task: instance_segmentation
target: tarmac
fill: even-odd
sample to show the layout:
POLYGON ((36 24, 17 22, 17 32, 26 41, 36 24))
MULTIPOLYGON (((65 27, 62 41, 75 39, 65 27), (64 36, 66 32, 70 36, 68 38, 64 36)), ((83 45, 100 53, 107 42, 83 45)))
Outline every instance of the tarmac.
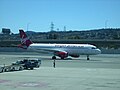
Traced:
POLYGON ((56 66, 54 69, 53 64, 53 60, 51 59, 52 55, 47 54, 43 54, 23 52, 0 52, 0 65, 4 65, 2 64, 8 65, 18 60, 22 60, 25 58, 37 58, 41 59, 41 64, 40 68, 36 68, 33 70, 26 70, 20 71, 8 72, 0 73, 0 90, 120 90, 120 54, 102 54, 93 56, 89 56, 91 60, 87 61, 86 58, 86 56, 81 56, 78 58, 74 58, 68 57, 68 59, 62 60, 58 58, 57 58, 56 62, 56 66))

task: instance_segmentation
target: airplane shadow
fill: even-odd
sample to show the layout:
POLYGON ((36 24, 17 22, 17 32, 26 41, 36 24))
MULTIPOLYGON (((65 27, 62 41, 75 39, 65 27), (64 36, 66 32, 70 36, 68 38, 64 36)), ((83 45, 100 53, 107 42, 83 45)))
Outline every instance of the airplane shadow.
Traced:
MULTIPOLYGON (((103 61, 101 60, 91 59, 89 60, 81 58, 67 58, 63 59, 57 58, 55 60, 72 60, 75 61, 73 60, 78 61, 103 61)), ((53 58, 45 57, 20 57, 18 58, 23 59, 36 58, 42 60, 53 60, 55 59, 51 59, 53 58)))

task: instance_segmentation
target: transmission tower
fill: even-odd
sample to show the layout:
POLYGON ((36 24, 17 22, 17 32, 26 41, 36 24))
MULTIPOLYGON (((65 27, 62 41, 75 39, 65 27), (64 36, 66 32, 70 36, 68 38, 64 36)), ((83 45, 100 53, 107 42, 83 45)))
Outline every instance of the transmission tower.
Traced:
POLYGON ((54 25, 52 21, 51 23, 51 28, 50 26, 51 30, 49 31, 54 31, 54 25))

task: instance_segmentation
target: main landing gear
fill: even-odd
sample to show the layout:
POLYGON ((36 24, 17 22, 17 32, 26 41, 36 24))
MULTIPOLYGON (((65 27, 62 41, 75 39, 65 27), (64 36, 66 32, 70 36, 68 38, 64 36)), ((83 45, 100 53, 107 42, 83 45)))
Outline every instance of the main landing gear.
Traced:
MULTIPOLYGON (((53 56, 52 59, 56 59, 56 56, 53 56)), ((64 59, 64 57, 61 57, 61 59, 64 59)))
POLYGON ((87 60, 90 60, 89 55, 87 55, 87 60))

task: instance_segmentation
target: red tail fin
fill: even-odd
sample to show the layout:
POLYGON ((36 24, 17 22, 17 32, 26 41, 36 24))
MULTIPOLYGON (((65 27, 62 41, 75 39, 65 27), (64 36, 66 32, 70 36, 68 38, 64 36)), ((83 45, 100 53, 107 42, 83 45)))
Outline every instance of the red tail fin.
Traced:
POLYGON ((26 34, 23 30, 19 30, 21 40, 21 44, 18 46, 25 49, 27 49, 27 46, 28 48, 31 43, 32 45, 32 41, 28 38, 26 34))

